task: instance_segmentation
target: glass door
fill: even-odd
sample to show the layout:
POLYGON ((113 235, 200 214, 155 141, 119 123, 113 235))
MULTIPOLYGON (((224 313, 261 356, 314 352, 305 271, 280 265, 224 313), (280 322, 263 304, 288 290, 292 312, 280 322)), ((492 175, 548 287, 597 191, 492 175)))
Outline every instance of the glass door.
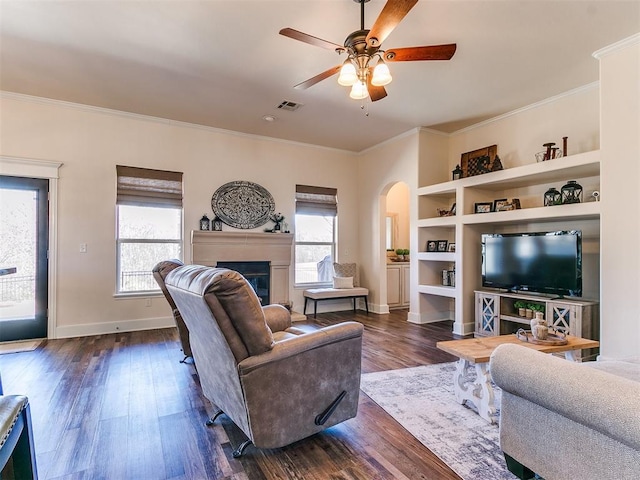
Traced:
POLYGON ((17 177, 0 176, 0 341, 18 340, 47 337, 48 275, 48 180, 17 177))

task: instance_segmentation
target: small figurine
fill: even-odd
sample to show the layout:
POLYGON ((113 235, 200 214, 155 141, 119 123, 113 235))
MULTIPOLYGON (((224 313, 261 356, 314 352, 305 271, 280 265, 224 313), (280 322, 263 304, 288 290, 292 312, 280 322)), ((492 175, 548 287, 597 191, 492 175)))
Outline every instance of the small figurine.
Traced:
POLYGON ((491 169, 492 172, 496 171, 503 170, 503 166, 501 162, 501 160, 498 155, 496 155, 492 164, 491 169))

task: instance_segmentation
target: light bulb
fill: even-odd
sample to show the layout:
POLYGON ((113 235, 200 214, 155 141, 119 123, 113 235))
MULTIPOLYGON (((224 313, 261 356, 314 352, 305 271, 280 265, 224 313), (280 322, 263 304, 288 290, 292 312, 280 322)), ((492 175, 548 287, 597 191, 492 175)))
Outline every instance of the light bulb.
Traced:
POLYGON ((373 76, 371 81, 372 85, 377 86, 383 86, 388 84, 392 81, 392 77, 389 70, 388 66, 381 59, 376 65, 373 72, 373 76))
POLYGON ((368 90, 366 85, 363 81, 359 80, 353 84, 352 89, 350 93, 350 98, 358 100, 364 99, 368 97, 368 90))
POLYGON ((341 68, 339 77, 338 78, 338 83, 343 86, 353 86, 358 80, 355 67, 350 60, 346 60, 341 68))

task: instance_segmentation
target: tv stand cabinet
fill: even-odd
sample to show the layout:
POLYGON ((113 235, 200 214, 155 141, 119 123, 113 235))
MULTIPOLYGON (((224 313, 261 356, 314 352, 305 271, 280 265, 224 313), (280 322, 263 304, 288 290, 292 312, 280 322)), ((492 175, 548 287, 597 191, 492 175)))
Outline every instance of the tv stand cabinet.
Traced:
MULTIPOLYGON (((552 298, 541 296, 523 294, 482 290, 475 290, 476 313, 475 318, 475 336, 495 336, 515 333, 519 328, 530 330, 530 318, 520 316, 514 304, 518 301, 523 301, 528 304, 536 304, 544 307, 545 317, 549 326, 559 328, 570 335, 593 340, 599 340, 599 313, 598 302, 565 298, 552 298)), ((585 360, 593 358, 597 352, 593 349, 588 351, 583 350, 581 354, 576 356, 578 360, 585 360)))

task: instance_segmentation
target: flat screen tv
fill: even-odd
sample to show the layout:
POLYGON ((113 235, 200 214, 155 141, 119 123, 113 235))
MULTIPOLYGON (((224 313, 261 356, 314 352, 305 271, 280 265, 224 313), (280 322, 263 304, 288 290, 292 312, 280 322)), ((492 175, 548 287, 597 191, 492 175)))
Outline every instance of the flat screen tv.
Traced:
POLYGON ((483 287, 506 289, 512 291, 525 291, 562 296, 582 296, 582 258, 581 231, 555 231, 547 232, 509 234, 482 234, 482 283, 483 287))

